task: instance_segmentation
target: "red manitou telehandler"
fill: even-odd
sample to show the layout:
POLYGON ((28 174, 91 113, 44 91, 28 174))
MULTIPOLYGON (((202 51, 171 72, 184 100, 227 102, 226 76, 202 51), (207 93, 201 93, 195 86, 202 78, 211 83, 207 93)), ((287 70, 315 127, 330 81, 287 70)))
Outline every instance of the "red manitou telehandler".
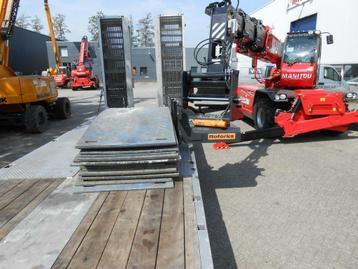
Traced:
POLYGON ((333 36, 328 33, 323 33, 316 31, 289 33, 284 43, 273 35, 270 27, 263 25, 262 21, 252 18, 238 7, 234 8, 229 0, 211 3, 206 9, 206 14, 211 16, 211 24, 210 37, 198 44, 194 52, 194 56, 200 64, 207 69, 207 73, 199 73, 183 72, 183 97, 180 105, 176 103, 175 112, 181 115, 183 129, 188 136, 203 136, 204 128, 222 128, 218 135, 214 135, 208 131, 207 140, 220 137, 229 142, 237 142, 268 137, 289 137, 320 130, 325 130, 341 133, 345 132, 350 124, 358 122, 358 111, 351 111, 348 106, 349 102, 357 101, 357 94, 340 90, 326 90, 318 87, 318 76, 322 42, 322 36, 327 34, 327 44, 333 44, 333 36), (260 83, 256 85, 241 84, 239 80, 239 71, 231 67, 233 56, 236 52, 252 58, 252 65, 255 76, 260 83), (230 126, 230 122, 243 119, 245 117, 252 119, 257 130, 242 134, 236 129, 230 126), (268 73, 268 77, 262 79, 258 77, 257 70, 258 59, 275 65, 268 73), (199 59, 200 52, 205 46, 209 46, 209 56, 203 60, 199 59), (209 112, 221 111, 225 111, 213 117, 209 112))
POLYGON ((74 70, 71 71, 72 82, 71 84, 72 90, 76 90, 81 88, 84 89, 97 89, 99 86, 99 81, 97 77, 93 75, 92 70, 92 68, 88 60, 90 58, 89 49, 89 45, 87 36, 83 36, 80 47, 80 53, 79 62, 74 70))

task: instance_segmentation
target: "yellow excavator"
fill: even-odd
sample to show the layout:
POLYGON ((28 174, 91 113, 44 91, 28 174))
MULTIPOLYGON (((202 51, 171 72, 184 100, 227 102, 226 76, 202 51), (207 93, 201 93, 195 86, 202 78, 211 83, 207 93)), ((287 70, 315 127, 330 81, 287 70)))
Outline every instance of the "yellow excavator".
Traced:
POLYGON ((17 76, 9 65, 9 40, 13 32, 20 2, 20 0, 0 0, 0 27, 1 25, 0 34, 0 124, 4 124, 25 125, 27 132, 38 133, 46 131, 49 117, 61 119, 68 119, 71 115, 71 105, 68 98, 59 98, 53 77, 35 76, 17 76))

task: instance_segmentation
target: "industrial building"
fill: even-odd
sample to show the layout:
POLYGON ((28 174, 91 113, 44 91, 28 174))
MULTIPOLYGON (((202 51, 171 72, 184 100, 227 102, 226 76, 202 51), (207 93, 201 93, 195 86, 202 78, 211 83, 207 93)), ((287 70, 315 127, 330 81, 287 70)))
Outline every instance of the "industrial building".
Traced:
POLYGON ((334 65, 337 71, 340 72, 346 81, 358 76, 358 39, 355 34, 358 26, 357 14, 358 6, 358 1, 354 0, 347 0, 339 2, 335 1, 319 0, 274 0, 252 13, 251 15, 263 21, 264 24, 272 27, 274 34, 284 41, 287 32, 292 31, 301 31, 318 30, 331 33, 334 37, 334 44, 328 46, 325 41, 323 42, 321 63, 324 64, 334 65))
MULTIPOLYGON (((135 71, 134 80, 137 81, 156 81, 156 77, 155 48, 149 48, 141 47, 141 48, 132 48, 132 64, 135 71)), ((80 47, 80 42, 59 41, 58 44, 61 58, 64 66, 73 67, 78 60, 80 47)), ((101 82, 102 78, 101 64, 99 56, 99 46, 97 42, 89 42, 89 47, 91 59, 90 63, 92 67, 94 75, 98 76, 101 82)), ((194 48, 186 48, 185 53, 185 70, 190 70, 194 72, 204 72, 205 70, 194 60, 194 48)), ((48 64, 50 66, 56 66, 55 59, 51 45, 51 42, 47 42, 48 64)), ((202 59, 207 56, 208 50, 204 49, 199 53, 199 58, 202 59)))
POLYGON ((50 37, 39 33, 18 27, 14 27, 14 31, 10 41, 9 42, 10 52, 9 59, 10 65, 16 73, 25 75, 40 74, 48 68, 48 53, 46 53, 46 42, 50 40, 50 37))
POLYGON ((155 49, 153 48, 133 48, 132 51, 132 61, 133 69, 135 70, 134 75, 134 77, 133 77, 135 81, 155 81, 156 79, 156 74, 155 53, 155 49))
MULTIPOLYGON (((133 67, 136 72, 134 78, 137 81, 156 81, 156 77, 155 48, 132 48, 132 61, 133 67)), ((201 67, 194 58, 194 48, 185 48, 185 60, 184 64, 185 68, 183 68, 187 71, 191 70, 193 72, 205 72, 205 68, 201 67)), ((204 49, 199 52, 199 59, 202 59, 207 56, 208 50, 204 49)))

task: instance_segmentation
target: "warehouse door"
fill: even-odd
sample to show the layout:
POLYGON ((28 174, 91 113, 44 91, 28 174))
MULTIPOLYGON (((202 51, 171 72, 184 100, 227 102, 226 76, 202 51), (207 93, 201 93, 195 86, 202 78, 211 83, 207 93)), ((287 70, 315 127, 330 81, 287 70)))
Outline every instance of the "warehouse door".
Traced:
POLYGON ((290 31, 292 32, 305 31, 316 30, 317 22, 317 14, 315 14, 310 16, 291 22, 291 26, 290 31))

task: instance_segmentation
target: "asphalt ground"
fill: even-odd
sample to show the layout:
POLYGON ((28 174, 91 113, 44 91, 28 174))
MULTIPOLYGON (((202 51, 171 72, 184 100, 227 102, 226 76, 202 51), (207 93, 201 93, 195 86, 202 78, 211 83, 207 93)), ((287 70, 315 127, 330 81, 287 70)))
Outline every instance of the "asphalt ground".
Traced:
MULTIPOLYGON (((262 140, 233 145, 229 150, 215 151, 210 144, 196 145, 195 148, 215 268, 286 268, 358 268, 358 125, 354 125, 347 134, 336 137, 329 136, 319 132, 288 139, 262 140)), ((100 91, 82 91, 60 90, 61 96, 67 96, 71 99, 73 110, 73 118, 63 121, 51 121, 48 132, 41 134, 27 134, 22 128, 0 127, 0 167, 4 166, 31 151, 90 119, 97 114, 100 91)), ((156 85, 152 83, 137 83, 134 91, 136 105, 156 104, 156 85)), ((236 122, 244 130, 251 130, 250 122, 236 122)))

